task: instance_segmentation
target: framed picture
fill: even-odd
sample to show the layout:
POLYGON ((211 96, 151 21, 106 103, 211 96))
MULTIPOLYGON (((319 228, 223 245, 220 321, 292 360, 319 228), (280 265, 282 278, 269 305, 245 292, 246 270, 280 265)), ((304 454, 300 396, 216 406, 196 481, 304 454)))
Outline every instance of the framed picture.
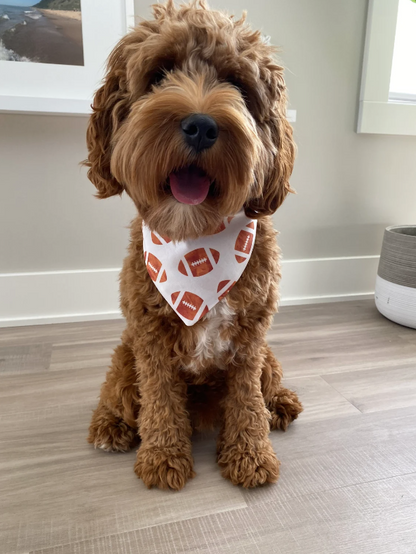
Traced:
POLYGON ((93 95, 103 77, 106 59, 117 42, 134 23, 134 0, 0 0, 0 112, 6 112, 73 115, 84 115, 89 113, 93 95))

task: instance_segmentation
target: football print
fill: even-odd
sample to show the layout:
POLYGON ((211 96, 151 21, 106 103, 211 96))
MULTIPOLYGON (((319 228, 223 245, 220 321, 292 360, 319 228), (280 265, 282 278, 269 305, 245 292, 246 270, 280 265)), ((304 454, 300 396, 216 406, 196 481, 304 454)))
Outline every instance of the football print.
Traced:
MULTIPOLYGON (((178 313, 187 319, 193 321, 204 302, 204 300, 197 295, 190 292, 184 292, 179 301, 175 309, 178 313)), ((172 302, 176 304, 178 297, 181 293, 180 292, 176 292, 171 295, 172 302)), ((207 305, 204 309, 201 315, 198 319, 202 318, 208 311, 207 305)))
POLYGON ((239 215, 226 217, 219 223, 216 231, 211 237, 205 236, 200 239, 178 242, 149 229, 143 223, 143 246, 145 266, 151 278, 161 294, 187 326, 193 325, 205 317, 210 309, 230 295, 238 294, 231 291, 243 272, 254 248, 256 234, 257 222, 246 217, 243 211, 239 215))
POLYGON ((221 232, 226 229, 225 225, 224 220, 213 234, 217 234, 221 232))
POLYGON ((161 283, 165 282, 167 279, 166 271, 163 272, 158 282, 158 279, 160 273, 162 269, 162 264, 158 258, 151 253, 148 253, 146 261, 146 267, 149 274, 153 281, 161 283))
POLYGON ((151 232, 151 239, 154 244, 159 245, 168 244, 172 240, 167 237, 165 237, 154 232, 151 232))
POLYGON ((215 232, 213 233, 214 235, 219 233, 225 230, 229 225, 234 218, 234 216, 230 216, 230 217, 225 218, 221 223, 215 232))
POLYGON ((221 301, 230 291, 234 285, 235 285, 236 281, 225 280, 220 282, 217 288, 217 293, 219 293, 218 300, 221 301))
POLYGON ((198 248, 186 254, 178 264, 178 271, 184 275, 196 277, 202 276, 207 274, 213 270, 213 265, 217 264, 219 260, 220 254, 217 250, 213 249, 198 248))
POLYGON ((241 230, 236 240, 235 247, 236 252, 246 255, 244 256, 237 254, 235 255, 237 262, 241 263, 247 260, 251 251, 252 246, 253 242, 253 234, 244 230, 241 230))

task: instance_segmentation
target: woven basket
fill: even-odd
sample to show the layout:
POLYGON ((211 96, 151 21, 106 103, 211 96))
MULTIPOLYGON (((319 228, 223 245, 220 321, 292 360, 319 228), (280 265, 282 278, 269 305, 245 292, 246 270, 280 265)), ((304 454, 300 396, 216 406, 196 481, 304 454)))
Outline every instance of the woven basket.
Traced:
POLYGON ((385 230, 375 289, 375 300, 377 308, 382 315, 395 322, 416 329, 416 226, 391 226, 385 230))

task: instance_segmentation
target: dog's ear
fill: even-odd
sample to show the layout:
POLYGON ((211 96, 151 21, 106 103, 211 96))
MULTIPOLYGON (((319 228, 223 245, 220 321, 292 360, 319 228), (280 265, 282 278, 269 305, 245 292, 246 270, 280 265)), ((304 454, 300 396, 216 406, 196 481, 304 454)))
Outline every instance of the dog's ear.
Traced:
POLYGON ((285 87, 282 74, 282 67, 274 66, 274 78, 269 81, 270 85, 268 97, 271 102, 270 115, 266 123, 269 129, 268 135, 271 139, 272 156, 270 165, 265 169, 262 192, 260 197, 250 200, 245 206, 246 216, 255 218, 261 215, 272 215, 283 202, 288 193, 294 192, 290 186, 289 181, 293 168, 296 150, 292 128, 286 117, 286 100, 285 87))
POLYGON ((87 139, 88 157, 83 164, 89 167, 88 177, 98 190, 97 198, 106 198, 123 192, 123 186, 113 176, 110 168, 112 144, 112 137, 128 113, 129 107, 129 100, 126 88, 126 66, 123 54, 124 50, 123 40, 112 53, 108 61, 107 72, 104 83, 95 94, 92 106, 92 110, 87 131, 87 139))

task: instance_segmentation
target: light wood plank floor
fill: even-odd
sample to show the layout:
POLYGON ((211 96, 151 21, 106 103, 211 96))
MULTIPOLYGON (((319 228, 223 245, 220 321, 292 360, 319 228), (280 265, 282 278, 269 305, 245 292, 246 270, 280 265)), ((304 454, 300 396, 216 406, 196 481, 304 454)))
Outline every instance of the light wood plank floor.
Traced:
POLYGON ((272 442, 282 463, 279 484, 248 491, 234 487, 222 478, 215 463, 215 436, 196 436, 193 443, 197 475, 181 493, 147 490, 133 473, 134 454, 109 454, 92 449, 85 441, 90 416, 112 352, 123 328, 122 320, 0 329, 0 554, 177 554, 181 553, 238 554, 375 554, 416 553, 416 331, 395 325, 378 314, 372 301, 349 302, 281 308, 268 340, 284 366, 286 385, 298 391, 306 410, 286 433, 272 432, 272 442))

